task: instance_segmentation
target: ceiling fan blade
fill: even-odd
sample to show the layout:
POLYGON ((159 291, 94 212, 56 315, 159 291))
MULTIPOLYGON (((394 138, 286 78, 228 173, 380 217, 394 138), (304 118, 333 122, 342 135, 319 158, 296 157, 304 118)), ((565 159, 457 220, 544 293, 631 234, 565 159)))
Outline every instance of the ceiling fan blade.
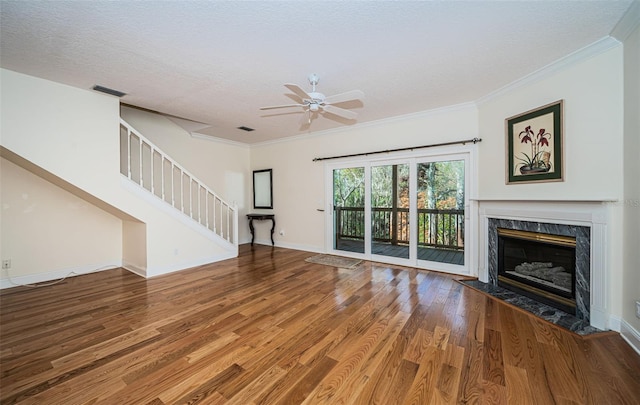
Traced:
POLYGON ((354 119, 356 118, 358 114, 352 111, 330 105, 326 105, 322 106, 323 110, 329 113, 348 119, 354 119))
POLYGON ((286 89, 287 88, 297 95, 302 99, 311 99, 312 97, 306 92, 296 84, 285 84, 286 89))
POLYGON ((364 97, 364 93, 360 90, 354 90, 343 93, 337 94, 338 95, 329 96, 325 98, 325 104, 334 104, 354 100, 362 100, 364 97))
POLYGON ((286 105, 279 105, 275 106, 261 107, 260 110, 265 110, 281 108, 292 107, 303 107, 306 105, 302 104, 288 104, 286 105))

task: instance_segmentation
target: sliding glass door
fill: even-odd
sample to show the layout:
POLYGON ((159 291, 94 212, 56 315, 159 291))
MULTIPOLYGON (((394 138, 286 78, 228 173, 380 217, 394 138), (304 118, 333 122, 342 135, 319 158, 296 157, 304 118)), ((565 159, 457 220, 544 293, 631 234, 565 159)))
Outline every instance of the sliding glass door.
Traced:
POLYGON ((467 212, 468 200, 469 153, 450 153, 446 155, 412 156, 396 159, 383 159, 363 161, 349 165, 327 165, 327 179, 331 184, 331 206, 327 218, 329 233, 327 239, 333 253, 388 263, 459 273, 468 273, 468 253, 465 249, 465 241, 469 232, 467 212))
POLYGON ((461 160, 427 161, 417 163, 417 204, 418 228, 417 243, 419 260, 443 263, 454 265, 464 265, 465 215, 465 161, 461 160))
POLYGON ((396 164, 374 165, 370 167, 371 173, 370 189, 371 193, 371 213, 370 217, 371 227, 371 237, 369 241, 372 254, 406 259, 410 258, 410 219, 409 194, 410 176, 408 163, 396 164))
POLYGON ((333 249, 341 251, 360 253, 365 253, 365 167, 345 167, 332 170, 333 187, 332 204, 333 211, 332 240, 333 249))

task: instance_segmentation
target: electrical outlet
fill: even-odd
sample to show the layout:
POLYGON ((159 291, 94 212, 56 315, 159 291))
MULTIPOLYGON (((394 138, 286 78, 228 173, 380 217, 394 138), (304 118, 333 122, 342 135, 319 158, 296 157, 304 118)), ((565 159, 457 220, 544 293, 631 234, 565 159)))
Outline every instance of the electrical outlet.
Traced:
POLYGON ((639 318, 640 318, 640 300, 636 301, 636 317, 639 318))
POLYGON ((7 260, 2 260, 2 269, 10 269, 11 267, 11 260, 9 259, 5 259, 7 260))

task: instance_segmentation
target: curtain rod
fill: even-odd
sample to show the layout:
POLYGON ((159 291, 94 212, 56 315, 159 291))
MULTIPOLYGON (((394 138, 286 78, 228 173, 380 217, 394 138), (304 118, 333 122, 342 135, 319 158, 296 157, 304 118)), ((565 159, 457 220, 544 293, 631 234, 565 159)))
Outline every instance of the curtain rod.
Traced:
POLYGON ((426 148, 459 144, 465 145, 467 143, 471 143, 475 144, 483 140, 480 138, 473 138, 468 140, 449 142, 419 146, 412 147, 408 147, 386 150, 370 152, 359 153, 344 155, 328 157, 314 158, 313 161, 318 161, 336 159, 350 157, 365 156, 369 155, 386 153, 419 149, 426 148))

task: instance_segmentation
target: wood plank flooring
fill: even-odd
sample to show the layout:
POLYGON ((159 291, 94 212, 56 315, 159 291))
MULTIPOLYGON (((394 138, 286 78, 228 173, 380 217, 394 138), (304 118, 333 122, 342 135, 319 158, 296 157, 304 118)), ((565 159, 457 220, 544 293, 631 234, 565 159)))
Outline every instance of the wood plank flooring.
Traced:
POLYGON ((147 280, 120 269, 70 278, 57 285, 37 288, 16 288, 0 291, 0 403, 6 404, 353 404, 637 404, 640 399, 640 358, 615 332, 584 339, 455 282, 455 276, 366 262, 353 271, 304 262, 312 253, 278 248, 242 245, 239 258, 147 280))

